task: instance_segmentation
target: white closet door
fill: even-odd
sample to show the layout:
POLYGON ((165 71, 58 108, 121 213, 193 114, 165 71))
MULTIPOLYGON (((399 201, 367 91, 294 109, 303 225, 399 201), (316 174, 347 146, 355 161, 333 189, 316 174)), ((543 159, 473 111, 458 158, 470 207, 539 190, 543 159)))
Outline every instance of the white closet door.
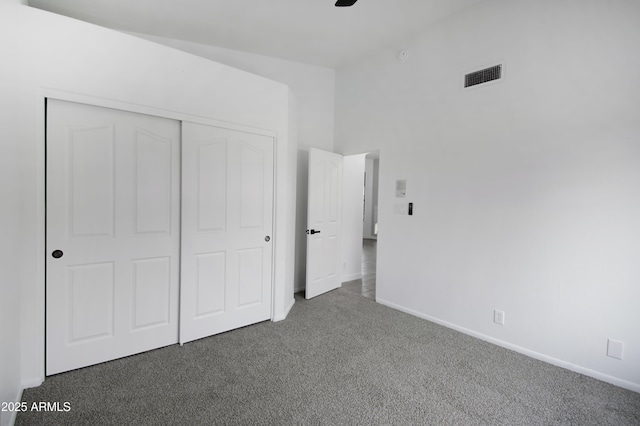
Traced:
POLYGON ((49 375, 176 343, 178 338, 178 289, 179 271, 180 123, 176 121, 62 101, 49 100, 47 106, 47 203, 46 324, 47 336, 46 371, 49 375))
POLYGON ((273 137, 184 122, 182 130, 182 160, 183 164, 182 185, 182 214, 180 343, 186 342, 269 319, 271 315, 273 189, 273 137))

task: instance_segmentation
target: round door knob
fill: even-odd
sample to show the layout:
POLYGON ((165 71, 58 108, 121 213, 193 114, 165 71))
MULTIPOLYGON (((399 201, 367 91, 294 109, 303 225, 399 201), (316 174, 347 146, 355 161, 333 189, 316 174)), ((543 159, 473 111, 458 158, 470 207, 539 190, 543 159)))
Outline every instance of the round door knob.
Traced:
POLYGON ((63 251, 59 250, 54 250, 52 253, 52 257, 57 259, 62 257, 63 255, 63 251))
POLYGON ((265 236, 265 241, 268 242, 270 241, 270 236, 265 236))

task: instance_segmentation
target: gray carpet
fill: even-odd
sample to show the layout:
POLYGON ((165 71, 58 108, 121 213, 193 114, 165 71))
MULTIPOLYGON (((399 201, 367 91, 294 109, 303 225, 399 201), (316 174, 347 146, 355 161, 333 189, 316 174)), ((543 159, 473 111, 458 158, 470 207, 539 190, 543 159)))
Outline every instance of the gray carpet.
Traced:
POLYGON ((555 425, 640 425, 640 395, 527 357, 394 310, 344 290, 336 290, 309 301, 298 298, 287 320, 277 323, 266 322, 187 344, 182 347, 176 345, 47 378, 42 386, 24 391, 23 401, 71 402, 70 412, 27 412, 18 414, 16 425, 234 425, 442 425, 555 425))

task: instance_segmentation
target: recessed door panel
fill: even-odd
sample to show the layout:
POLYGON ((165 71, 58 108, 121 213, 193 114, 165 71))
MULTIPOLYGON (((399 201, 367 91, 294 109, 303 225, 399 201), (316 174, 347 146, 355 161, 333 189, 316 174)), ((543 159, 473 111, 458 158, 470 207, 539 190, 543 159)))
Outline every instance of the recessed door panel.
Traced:
POLYGON ((342 167, 342 163, 338 164, 331 162, 326 165, 327 186, 326 191, 326 220, 334 225, 339 221, 341 214, 340 207, 341 209, 341 199, 337 198, 341 195, 342 167))
POLYGON ((197 164, 196 189, 197 223, 197 231, 223 231, 226 227, 227 198, 226 194, 227 186, 227 141, 224 139, 200 141, 197 145, 195 163, 197 164))
POLYGON ((339 280, 339 263, 332 261, 334 258, 333 253, 339 253, 339 240, 337 235, 330 235, 324 239, 324 249, 323 247, 324 252, 332 255, 326 259, 326 265, 324 270, 324 274, 326 275, 327 279, 334 280, 332 279, 339 280))
POLYGON ((67 140, 69 164, 59 177, 69 182, 69 196, 70 212, 68 216, 69 228, 73 237, 112 237, 114 232, 115 186, 114 142, 115 134, 113 125, 80 128, 72 126, 67 127, 67 140))
POLYGON ((241 307, 258 304, 262 302, 262 284, 263 262, 264 257, 262 247, 238 250, 238 306, 241 307))
POLYGON ((219 252, 196 255, 196 297, 195 302, 196 306, 196 317, 200 317, 222 313, 224 312, 225 308, 226 262, 226 256, 225 252, 219 252))
POLYGON ((314 191, 308 190, 308 227, 311 229, 319 228, 325 221, 325 200, 326 194, 324 190, 325 174, 327 168, 322 165, 310 164, 308 180, 309 187, 318 188, 314 191))
POLYGON ((245 229, 259 229, 263 226, 262 221, 264 217, 265 199, 265 191, 263 179, 264 179, 264 153, 259 149, 249 145, 241 146, 240 155, 240 228, 245 229))
POLYGON ((171 230, 172 177, 171 150, 171 140, 141 130, 136 128, 135 135, 135 225, 136 233, 152 233, 169 234, 171 230))
POLYGON ((69 283, 68 281, 69 306, 67 310, 69 327, 69 343, 87 342, 88 340, 113 336, 114 324, 114 263, 89 264, 69 267, 68 272, 69 283))
MULTIPOLYGON (((308 282, 314 283, 323 280, 325 275, 324 272, 325 268, 324 263, 327 260, 320 259, 319 261, 309 264, 307 270, 307 278, 308 282)), ((322 253, 326 251, 323 248, 324 244, 324 240, 320 238, 313 238, 308 241, 308 249, 313 253, 322 253)))
POLYGON ((147 327, 168 324, 170 320, 171 280, 171 260, 168 256, 162 258, 135 260, 133 262, 133 329, 138 330, 147 327))

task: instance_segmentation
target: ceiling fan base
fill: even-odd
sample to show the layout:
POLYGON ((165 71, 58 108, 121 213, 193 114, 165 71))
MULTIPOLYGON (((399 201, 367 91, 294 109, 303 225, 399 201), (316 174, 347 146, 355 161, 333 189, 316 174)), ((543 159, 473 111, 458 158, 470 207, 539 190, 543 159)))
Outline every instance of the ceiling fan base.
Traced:
POLYGON ((347 7, 351 6, 355 4, 357 0, 338 0, 335 4, 336 7, 347 7))

